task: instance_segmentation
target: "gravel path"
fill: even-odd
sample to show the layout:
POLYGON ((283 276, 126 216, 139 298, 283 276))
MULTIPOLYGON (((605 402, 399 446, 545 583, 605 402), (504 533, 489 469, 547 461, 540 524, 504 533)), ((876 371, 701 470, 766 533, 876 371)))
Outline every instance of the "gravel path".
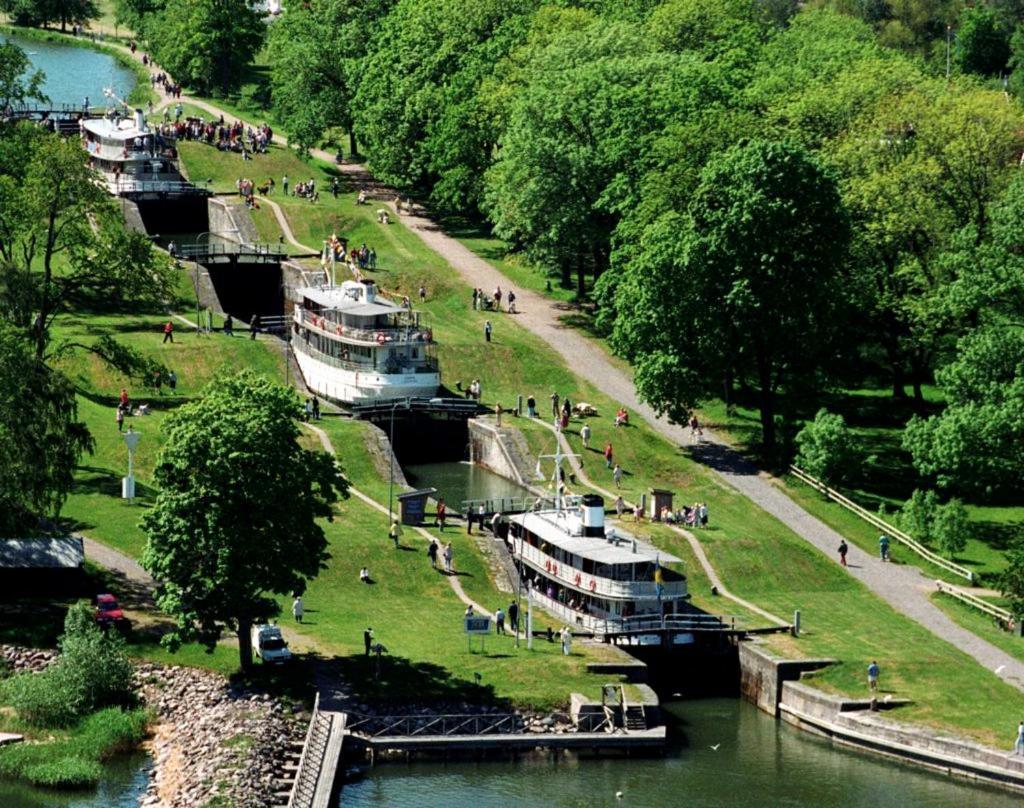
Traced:
MULTIPOLYGON (((518 315, 494 315, 492 341, 500 345, 506 317, 514 317, 518 323, 546 341, 575 372, 585 370, 588 378, 608 396, 638 413, 653 429, 678 447, 690 443, 685 429, 658 417, 651 407, 638 400, 630 376, 614 363, 600 344, 563 322, 563 315, 572 310, 529 289, 516 289, 518 315)), ((950 642, 1020 690, 1024 690, 1024 664, 954 622, 928 599, 933 586, 916 567, 885 564, 854 546, 850 547, 848 572, 886 602, 944 640, 950 642)), ((764 510, 785 524, 796 534, 833 558, 842 536, 804 510, 775 486, 771 479, 706 429, 704 442, 694 448, 694 457, 764 510)), ((416 208, 399 216, 403 224, 415 233, 426 245, 443 257, 466 283, 490 293, 495 287, 514 288, 506 276, 445 232, 416 208)), ((338 165, 339 171, 369 185, 374 182, 364 166, 351 162, 338 165)), ((215 115, 237 118, 204 101, 185 96, 179 100, 202 108, 215 115)), ((315 157, 334 163, 334 156, 320 150, 311 150, 315 157)), ((455 580, 452 587, 464 602, 469 601, 455 580)), ((390 190, 377 186, 376 193, 390 196, 390 190)), ((276 134, 273 141, 286 144, 288 140, 276 134)), ((165 95, 158 109, 169 102, 165 95)), ((141 52, 134 57, 141 62, 141 52)))

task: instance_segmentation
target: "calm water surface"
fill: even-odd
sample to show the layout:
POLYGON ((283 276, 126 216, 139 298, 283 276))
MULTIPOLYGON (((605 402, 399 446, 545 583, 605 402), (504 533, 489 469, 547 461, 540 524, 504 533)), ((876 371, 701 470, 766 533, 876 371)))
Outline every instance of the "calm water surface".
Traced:
POLYGON ((139 753, 131 755, 120 755, 104 766, 104 778, 96 789, 79 792, 65 792, 31 788, 26 786, 0 781, 0 806, 8 808, 130 808, 137 805, 148 784, 149 758, 146 754, 139 753))
POLYGON ((522 497, 527 492, 517 484, 486 469, 468 462, 450 462, 402 466, 409 483, 415 487, 434 487, 439 491, 438 495, 445 498, 450 508, 461 511, 461 504, 463 500, 469 499, 522 497))
POLYGON ((43 71, 46 77, 43 89, 54 105, 69 104, 81 105, 87 95, 94 106, 104 105, 105 101, 102 92, 105 87, 112 87, 120 98, 125 98, 135 85, 134 74, 122 66, 109 55, 86 48, 72 47, 13 36, 3 35, 0 39, 17 45, 25 51, 34 67, 43 71))
POLYGON ((344 786, 340 804, 348 808, 429 808, 447 806, 466 808, 508 808, 514 806, 550 806, 554 808, 597 808, 601 806, 802 806, 818 808, 908 806, 926 808, 1007 808, 1023 804, 1019 796, 966 783, 879 758, 841 749, 777 721, 738 699, 715 699, 668 704, 679 743, 665 759, 560 759, 556 765, 546 757, 523 762, 385 764, 370 770, 366 778, 344 786))

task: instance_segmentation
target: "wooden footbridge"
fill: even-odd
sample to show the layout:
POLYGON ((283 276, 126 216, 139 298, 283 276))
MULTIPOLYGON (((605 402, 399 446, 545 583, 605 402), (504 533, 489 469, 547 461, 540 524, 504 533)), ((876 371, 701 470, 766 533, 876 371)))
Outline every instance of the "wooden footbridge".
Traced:
POLYGON ((217 242, 213 243, 188 244, 179 246, 176 250, 175 257, 207 266, 229 264, 233 266, 241 264, 279 264, 286 259, 287 255, 279 245, 252 243, 217 242))

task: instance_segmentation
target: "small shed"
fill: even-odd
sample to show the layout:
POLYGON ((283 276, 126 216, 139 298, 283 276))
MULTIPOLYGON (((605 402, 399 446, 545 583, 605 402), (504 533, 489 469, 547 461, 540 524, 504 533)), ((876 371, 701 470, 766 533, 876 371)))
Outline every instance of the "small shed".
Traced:
POLYGON ((422 525, 425 517, 427 500, 438 491, 434 488, 425 488, 399 494, 397 498, 399 502, 400 512, 400 519, 402 524, 415 526, 422 525))
POLYGON ((48 537, 44 538, 28 538, 0 539, 0 585, 6 594, 51 594, 76 591, 82 587, 84 580, 84 562, 85 558, 83 540, 79 537, 48 537))
POLYGON ((669 490, 652 488, 651 492, 650 511, 649 516, 652 521, 659 521, 663 508, 667 507, 671 512, 673 505, 674 492, 669 490))

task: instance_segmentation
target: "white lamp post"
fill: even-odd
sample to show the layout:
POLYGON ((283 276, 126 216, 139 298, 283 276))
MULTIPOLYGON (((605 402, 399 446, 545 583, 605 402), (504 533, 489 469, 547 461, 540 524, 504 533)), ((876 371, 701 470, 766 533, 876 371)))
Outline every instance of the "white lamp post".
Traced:
POLYGON ((127 431, 123 437, 128 450, 128 475, 122 479, 122 498, 129 500, 134 499, 135 493, 135 482, 133 472, 133 454, 141 436, 140 433, 134 432, 130 424, 127 431))

